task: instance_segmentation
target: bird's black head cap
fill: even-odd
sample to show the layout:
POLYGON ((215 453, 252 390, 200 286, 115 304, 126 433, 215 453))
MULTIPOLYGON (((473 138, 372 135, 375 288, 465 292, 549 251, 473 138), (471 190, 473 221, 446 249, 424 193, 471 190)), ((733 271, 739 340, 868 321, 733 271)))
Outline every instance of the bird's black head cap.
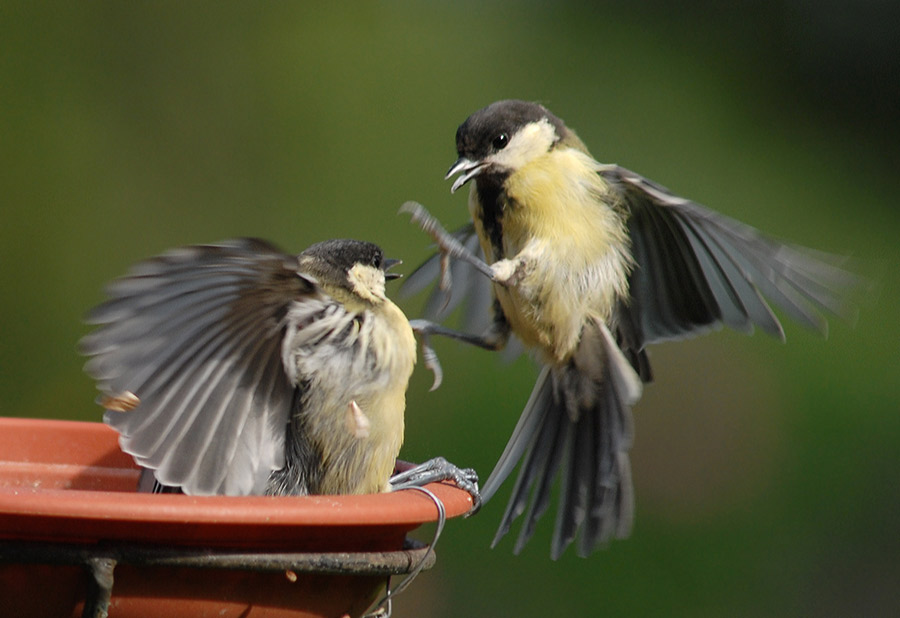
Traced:
POLYGON ((301 255, 311 257, 340 271, 347 272, 356 264, 362 264, 382 269, 385 261, 382 249, 374 243, 349 239, 333 239, 314 244, 301 253, 301 255))
POLYGON ((530 123, 539 121, 545 118, 553 125, 557 135, 561 138, 566 134, 565 124, 561 120, 540 104, 519 100, 503 100, 494 103, 470 115, 458 128, 456 135, 457 151, 460 157, 465 157, 471 160, 482 160, 493 152, 502 149, 513 135, 524 126, 530 123))
POLYGON ((384 276, 386 280, 398 279, 402 274, 389 272, 391 268, 402 263, 400 259, 385 258, 382 249, 374 243, 350 239, 333 239, 314 244, 301 253, 299 257, 305 268, 312 274, 320 277, 324 276, 329 281, 346 283, 346 276, 354 266, 358 264, 384 271, 384 276))

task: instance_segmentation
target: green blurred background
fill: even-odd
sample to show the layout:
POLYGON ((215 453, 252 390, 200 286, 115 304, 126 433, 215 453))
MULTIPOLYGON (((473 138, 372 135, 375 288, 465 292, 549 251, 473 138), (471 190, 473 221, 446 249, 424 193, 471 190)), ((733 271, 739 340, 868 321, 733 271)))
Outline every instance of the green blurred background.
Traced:
MULTIPOLYGON (((243 235, 263 236, 294 252, 328 236, 373 239, 411 268, 428 253, 428 240, 396 212, 405 199, 420 200, 450 227, 465 221, 465 195, 452 195, 442 176, 454 158, 454 128, 471 112, 500 97, 540 100, 575 128, 599 160, 631 167, 680 193, 785 238, 829 251, 854 255, 862 272, 877 282, 855 326, 834 322, 827 341, 788 323, 788 344, 726 332, 652 350, 657 378, 637 407, 633 462, 638 514, 633 536, 585 560, 568 553, 556 564, 548 560, 550 517, 520 557, 511 556, 511 540, 487 549, 509 488, 475 518, 451 522, 438 548, 439 562, 395 604, 395 616, 893 616, 900 604, 900 374, 898 325, 900 48, 897 10, 885 2, 821 3, 798 1, 774 3, 701 3, 675 10, 666 3, 369 3, 350 6, 276 3, 3 3, 0 9, 0 271, 3 293, 0 347, 0 412, 4 415, 100 420, 93 384, 83 375, 75 343, 87 330, 79 319, 102 298, 103 285, 135 261, 173 246, 243 235)), ((488 475, 526 399, 537 371, 527 359, 505 364, 492 354, 441 341, 438 346, 446 373, 444 387, 429 394, 430 374, 418 371, 410 387, 405 458, 419 461, 439 453, 488 475)), ((419 297, 402 305, 415 318, 423 305, 419 297)))

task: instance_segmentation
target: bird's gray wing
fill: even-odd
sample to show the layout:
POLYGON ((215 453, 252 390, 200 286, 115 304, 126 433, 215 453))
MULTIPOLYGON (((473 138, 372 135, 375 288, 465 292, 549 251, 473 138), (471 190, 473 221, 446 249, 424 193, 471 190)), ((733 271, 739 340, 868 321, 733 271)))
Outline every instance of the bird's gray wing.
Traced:
POLYGON ((84 369, 96 380, 107 409, 104 420, 121 434, 120 444, 140 465, 152 469, 160 482, 196 495, 219 494, 241 495, 263 492, 271 471, 284 466, 285 430, 294 390, 282 364, 282 344, 286 315, 291 304, 311 302, 320 297, 315 281, 297 272, 297 259, 260 240, 243 239, 177 249, 136 265, 126 276, 112 283, 108 290, 109 299, 90 313, 86 321, 100 326, 81 341, 81 352, 91 357, 84 369), (128 403, 133 394, 139 402, 131 411, 117 411, 120 402, 128 403))
POLYGON ((755 326, 776 337, 785 338, 782 326, 770 307, 769 302, 806 327, 827 334, 827 323, 822 311, 853 321, 857 313, 852 296, 866 285, 864 280, 841 267, 845 259, 777 241, 749 226, 676 196, 663 187, 626 169, 615 166, 603 166, 599 173, 619 191, 628 212, 628 225, 635 265, 629 280, 630 297, 620 310, 625 330, 640 350, 647 344, 695 335, 724 324, 739 331, 751 332, 755 326))
POLYGON ((562 471, 557 515, 551 550, 554 559, 581 533, 576 549, 585 556, 613 538, 626 538, 631 528, 633 499, 628 453, 632 437, 631 407, 639 398, 641 381, 650 380, 650 369, 644 349, 645 344, 695 335, 724 324, 746 332, 757 326, 781 338, 784 333, 766 298, 806 326, 824 333, 827 325, 820 310, 851 320, 856 316, 849 298, 865 281, 841 268, 839 259, 775 241, 751 227, 708 210, 622 168, 603 166, 601 172, 623 198, 635 264, 629 283, 630 298, 624 299, 617 311, 615 342, 603 323, 586 324, 578 350, 566 364, 545 367, 505 449, 481 493, 486 503, 521 460, 522 464, 494 543, 507 533, 516 517, 526 515, 514 551, 519 552, 532 535, 537 521, 549 507, 554 479, 562 471))

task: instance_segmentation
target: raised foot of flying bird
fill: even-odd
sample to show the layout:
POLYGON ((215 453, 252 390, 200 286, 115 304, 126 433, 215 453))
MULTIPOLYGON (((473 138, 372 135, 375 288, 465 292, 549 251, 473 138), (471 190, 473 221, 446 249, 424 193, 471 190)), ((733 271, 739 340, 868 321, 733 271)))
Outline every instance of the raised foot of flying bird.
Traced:
POLYGON ((433 239, 440 254, 440 273, 439 288, 449 294, 452 283, 450 258, 458 259, 466 262, 493 281, 506 287, 511 287, 519 283, 524 275, 524 264, 522 260, 501 260, 490 266, 457 240, 453 235, 446 230, 434 216, 430 214, 424 206, 414 201, 408 201, 401 206, 400 213, 410 214, 412 222, 416 224, 433 239))
MULTIPOLYGON (((452 292, 452 277, 450 267, 450 258, 454 258, 468 263, 491 280, 505 287, 514 287, 522 278, 524 263, 518 260, 504 260, 490 266, 462 244, 421 204, 413 201, 408 201, 401 207, 400 212, 410 214, 412 222, 416 224, 433 239, 439 254, 440 273, 438 289, 446 295, 441 307, 445 309, 452 292)), ((436 377, 434 389, 439 385, 443 374, 435 352, 430 344, 430 335, 438 335, 450 338, 494 352, 507 343, 505 338, 489 331, 480 335, 462 332, 425 319, 410 320, 410 325, 421 340, 426 367, 433 371, 436 377)))
POLYGON ((473 501, 473 506, 468 515, 474 514, 480 509, 482 502, 478 476, 475 470, 470 468, 460 468, 441 457, 436 457, 405 471, 394 475, 390 480, 390 491, 398 491, 413 488, 419 488, 429 483, 451 480, 461 489, 469 493, 473 501))
MULTIPOLYGON (((410 200, 402 205, 399 212, 409 214, 412 222, 416 224, 433 239, 439 252, 440 275, 438 288, 446 294, 440 310, 445 309, 451 297, 452 279, 450 264, 451 257, 464 261, 496 283, 509 287, 519 282, 523 273, 523 262, 507 260, 490 266, 454 238, 422 204, 410 200)), ((439 335, 459 340, 492 351, 500 348, 506 342, 498 338, 470 334, 447 328, 430 320, 416 319, 410 321, 410 325, 421 340, 424 363, 427 369, 431 370, 436 378, 430 390, 436 390, 442 381, 443 372, 436 353, 430 344, 430 335, 439 335)))

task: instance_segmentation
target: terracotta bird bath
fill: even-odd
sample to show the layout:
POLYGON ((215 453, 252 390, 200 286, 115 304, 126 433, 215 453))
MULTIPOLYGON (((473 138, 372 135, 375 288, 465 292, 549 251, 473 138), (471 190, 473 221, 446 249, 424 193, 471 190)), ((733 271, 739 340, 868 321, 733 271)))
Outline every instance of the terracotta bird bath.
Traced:
MULTIPOLYGON (((426 555, 427 547, 409 545, 405 535, 424 523, 438 520, 437 507, 427 496, 417 491, 355 496, 264 497, 193 497, 181 495, 135 493, 139 473, 131 457, 119 451, 116 433, 101 423, 0 418, 0 596, 6 616, 102 616, 107 607, 111 618, 156 616, 325 617, 360 616, 382 592, 389 576, 410 572, 426 555)), ((472 507, 469 494, 446 482, 427 486, 444 503, 448 517, 463 515, 472 507)))

